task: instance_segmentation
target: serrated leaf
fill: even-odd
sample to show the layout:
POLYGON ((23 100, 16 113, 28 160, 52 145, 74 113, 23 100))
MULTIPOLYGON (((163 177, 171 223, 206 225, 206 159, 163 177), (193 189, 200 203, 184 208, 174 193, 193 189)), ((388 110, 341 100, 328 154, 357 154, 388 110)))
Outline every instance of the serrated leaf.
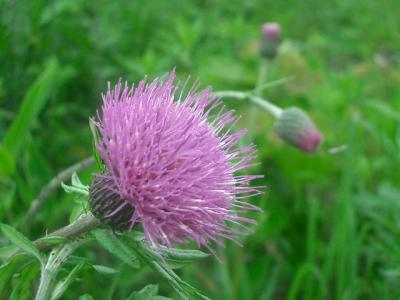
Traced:
POLYGON ((84 264, 85 263, 81 263, 77 265, 76 265, 66 277, 62 280, 57 283, 53 291, 51 296, 51 300, 55 300, 60 298, 64 293, 68 287, 74 280, 75 279, 77 274, 84 264))
POLYGON ((113 234, 105 230, 96 230, 92 232, 100 245, 113 255, 118 258, 125 263, 134 268, 140 268, 140 263, 134 251, 131 250, 124 242, 119 239, 113 234))
POLYGON ((92 265, 93 268, 99 273, 108 275, 112 275, 118 273, 119 271, 113 268, 101 265, 92 265))
POLYGON ((6 224, 0 224, 1 229, 3 233, 13 244, 34 256, 35 257, 41 262, 42 262, 42 258, 39 251, 31 241, 21 233, 16 230, 12 227, 6 224))
POLYGON ((85 187, 87 186, 83 185, 78 176, 76 172, 74 172, 71 177, 71 182, 72 186, 79 187, 85 187))
POLYGON ((88 196, 89 194, 89 188, 86 186, 77 186, 67 185, 62 182, 61 185, 65 192, 68 193, 76 193, 81 195, 88 196))
POLYGON ((126 300, 171 300, 171 298, 160 296, 157 295, 158 291, 158 285, 152 284, 145 286, 142 290, 133 292, 126 300))

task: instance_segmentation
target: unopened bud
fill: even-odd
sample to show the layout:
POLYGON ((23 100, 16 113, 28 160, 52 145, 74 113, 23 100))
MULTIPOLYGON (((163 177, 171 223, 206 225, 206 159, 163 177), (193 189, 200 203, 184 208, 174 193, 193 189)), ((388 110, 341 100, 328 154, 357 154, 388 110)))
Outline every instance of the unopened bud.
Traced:
POLYGON ((129 229, 131 222, 131 218, 134 212, 134 208, 128 203, 120 197, 120 195, 116 192, 117 188, 113 180, 98 174, 94 179, 90 187, 89 194, 89 201, 91 212, 104 224, 109 225, 113 230, 123 231, 129 229))
POLYGON ((277 54, 280 41, 280 25, 277 23, 264 23, 261 28, 262 32, 260 52, 261 56, 268 59, 274 59, 277 54))
POLYGON ((279 136, 286 142, 307 153, 311 153, 315 152, 320 144, 322 143, 323 139, 322 135, 313 122, 306 113, 302 110, 296 107, 292 107, 290 108, 284 109, 282 113, 277 120, 275 125, 275 129, 279 136))

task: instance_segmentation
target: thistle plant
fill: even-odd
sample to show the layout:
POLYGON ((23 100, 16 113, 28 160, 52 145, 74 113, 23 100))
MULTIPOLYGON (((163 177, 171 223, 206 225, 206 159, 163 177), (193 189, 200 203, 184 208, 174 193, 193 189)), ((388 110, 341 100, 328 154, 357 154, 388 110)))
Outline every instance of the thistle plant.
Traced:
POLYGON ((97 149, 106 168, 104 173, 95 174, 90 190, 90 205, 92 212, 101 220, 117 230, 129 230, 139 223, 150 246, 157 249, 161 244, 170 247, 175 243, 188 243, 191 238, 200 246, 205 246, 212 252, 210 241, 221 243, 219 238, 225 237, 231 239, 240 232, 228 226, 227 223, 254 223, 250 219, 236 215, 237 209, 250 210, 258 208, 243 200, 260 193, 259 189, 250 185, 250 181, 261 176, 253 175, 236 175, 237 172, 250 166, 254 153, 254 146, 237 147, 237 143, 246 134, 245 130, 233 132, 232 124, 236 121, 232 111, 226 111, 218 99, 213 98, 209 89, 196 93, 196 86, 192 87, 184 97, 183 93, 177 94, 177 88, 174 84, 175 75, 173 71, 165 82, 158 79, 149 84, 142 80, 136 87, 130 88, 119 83, 112 90, 110 85, 107 92, 103 97, 102 111, 94 122, 100 134, 97 149))
MULTIPOLYGON (((175 72, 170 72, 166 79, 144 80, 132 86, 118 82, 114 87, 109 83, 101 107, 90 121, 94 142, 94 156, 65 170, 44 187, 29 209, 23 230, 27 235, 36 213, 56 188, 61 185, 67 193, 77 194, 82 200, 82 206, 70 224, 33 242, 10 226, 1 224, 2 233, 15 245, 1 248, 0 253, 4 261, 2 268, 8 279, 19 266, 35 263, 40 265, 40 278, 35 288, 35 300, 60 299, 84 265, 89 265, 96 271, 108 269, 83 260, 76 264, 62 280, 58 275, 75 249, 95 244, 103 248, 127 266, 137 269, 147 264, 174 288, 182 299, 209 299, 205 295, 179 277, 173 269, 194 260, 207 257, 210 253, 218 260, 216 247, 223 246, 226 239, 240 244, 242 235, 250 233, 255 223, 248 215, 249 210, 261 213, 254 201, 255 197, 263 193, 264 187, 253 182, 261 179, 263 175, 249 175, 249 168, 256 165, 255 146, 251 143, 243 146, 243 137, 247 134, 247 129, 237 129, 238 116, 223 105, 222 98, 233 98, 261 108, 276 119, 276 132, 286 142, 307 153, 315 153, 322 141, 322 135, 306 113, 298 108, 283 109, 261 97, 260 90, 266 83, 266 58, 270 63, 277 54, 279 38, 279 25, 263 25, 263 39, 260 51, 264 61, 261 65, 259 82, 253 91, 213 91, 209 88, 199 91, 197 83, 188 89, 188 81, 183 85, 176 83, 175 72), (83 184, 75 172, 94 165, 96 169, 90 182, 83 184), (71 185, 62 183, 71 176, 71 185)), ((128 299, 168 299, 157 295, 156 285, 150 285, 132 293, 128 299)))

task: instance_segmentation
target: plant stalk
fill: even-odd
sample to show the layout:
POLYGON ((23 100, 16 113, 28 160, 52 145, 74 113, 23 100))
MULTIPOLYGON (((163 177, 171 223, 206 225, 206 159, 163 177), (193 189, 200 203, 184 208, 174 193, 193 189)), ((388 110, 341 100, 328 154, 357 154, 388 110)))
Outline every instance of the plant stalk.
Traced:
POLYGON ((67 259, 70 254, 80 245, 83 243, 83 240, 74 240, 74 241, 56 248, 50 254, 47 261, 46 265, 41 268, 41 272, 40 283, 34 300, 48 300, 51 294, 54 284, 57 275, 60 269, 67 259))
POLYGON ((52 237, 63 237, 72 240, 100 226, 100 222, 93 214, 89 212, 80 216, 79 218, 72 223, 53 232, 49 234, 42 238, 38 239, 34 241, 35 246, 40 250, 46 250, 55 244, 48 244, 46 241, 47 238, 52 237))
POLYGON ((246 92, 234 91, 226 90, 228 91, 218 91, 214 93, 213 92, 214 97, 222 98, 226 97, 227 98, 233 98, 239 100, 243 100, 247 99, 260 107, 265 110, 269 113, 276 118, 279 118, 282 113, 283 110, 279 107, 272 103, 267 100, 255 95, 250 92, 246 92))

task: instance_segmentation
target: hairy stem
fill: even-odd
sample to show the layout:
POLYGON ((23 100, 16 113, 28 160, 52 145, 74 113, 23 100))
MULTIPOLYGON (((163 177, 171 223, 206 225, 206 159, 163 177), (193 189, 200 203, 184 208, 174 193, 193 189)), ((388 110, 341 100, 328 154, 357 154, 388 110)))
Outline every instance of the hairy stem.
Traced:
POLYGON ((63 237, 67 239, 74 239, 100 226, 100 222, 93 214, 89 212, 80 216, 79 218, 72 223, 49 234, 45 237, 34 241, 35 246, 40 250, 46 250, 55 244, 50 245, 45 241, 50 237, 63 237))
POLYGON ((71 177, 73 173, 83 170, 95 164, 95 160, 93 157, 89 157, 75 164, 64 170, 51 180, 47 185, 43 187, 38 196, 33 200, 29 209, 27 213, 25 221, 22 228, 24 233, 28 235, 31 225, 34 216, 37 212, 43 205, 54 190, 58 188, 63 181, 67 180, 71 177))
POLYGON ((36 295, 35 300, 48 300, 52 291, 55 279, 60 269, 67 259, 70 254, 81 244, 82 244, 83 240, 74 240, 74 241, 56 248, 51 252, 49 256, 46 264, 41 268, 41 272, 40 283, 36 295))

